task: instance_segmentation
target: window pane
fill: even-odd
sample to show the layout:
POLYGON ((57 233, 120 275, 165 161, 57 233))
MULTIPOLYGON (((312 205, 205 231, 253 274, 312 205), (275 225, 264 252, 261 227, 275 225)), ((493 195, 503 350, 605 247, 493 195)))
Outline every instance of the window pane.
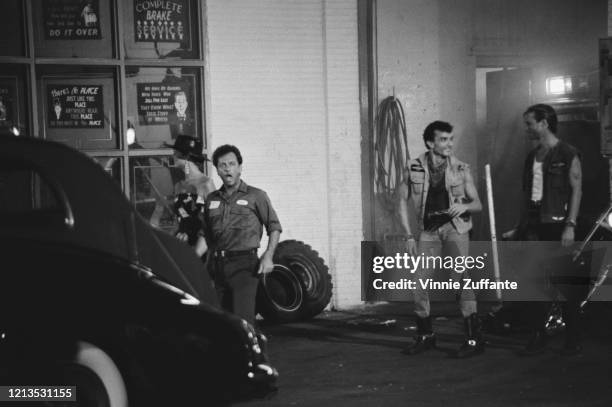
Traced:
POLYGON ((108 173, 111 178, 117 182, 119 186, 123 186, 122 179, 122 158, 118 157, 92 157, 96 162, 101 165, 104 170, 108 173))
POLYGON ((180 134, 187 135, 202 139, 201 107, 200 72, 198 68, 164 68, 142 67, 128 67, 127 89, 128 105, 128 125, 135 127, 136 141, 130 148, 143 148, 152 149, 165 147, 165 143, 174 144, 173 140, 180 134))
POLYGON ((172 58, 195 59, 200 58, 199 51, 199 34, 202 30, 198 23, 198 11, 197 2, 192 0, 155 1, 145 0, 125 0, 123 4, 126 58, 152 58, 157 59, 172 58))
POLYGON ((182 172, 174 167, 172 157, 166 156, 136 156, 130 158, 130 183, 133 203, 140 214, 154 226, 171 233, 176 230, 177 224, 173 210, 174 186, 180 179, 182 172))
POLYGON ((118 137, 116 95, 116 73, 113 68, 93 67, 83 67, 79 68, 46 66, 41 68, 39 75, 39 86, 41 121, 44 137, 53 140, 62 142, 81 150, 115 149, 119 147, 118 137))
POLYGON ((112 42, 112 15, 110 9, 110 0, 93 0, 89 1, 77 0, 33 0, 35 50, 36 56, 55 57, 94 57, 109 58, 113 57, 112 42))
POLYGON ((9 65, 0 65, 0 97, 0 135, 28 135, 29 132, 28 119, 26 111, 27 101, 27 97, 25 75, 25 68, 21 66, 9 65))
POLYGON ((25 56, 24 25, 23 4, 23 0, 4 0, 2 3, 2 11, 0 14, 0 56, 25 56))

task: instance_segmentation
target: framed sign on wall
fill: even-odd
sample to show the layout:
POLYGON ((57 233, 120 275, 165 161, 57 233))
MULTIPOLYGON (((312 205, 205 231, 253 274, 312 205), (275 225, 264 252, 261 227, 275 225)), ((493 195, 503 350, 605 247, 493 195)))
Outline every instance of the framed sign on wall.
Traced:
POLYGON ((86 150, 119 149, 118 136, 115 81, 112 74, 105 75, 101 72, 93 75, 76 74, 68 76, 60 75, 43 75, 40 79, 40 93, 45 96, 40 98, 43 132, 44 137, 50 139, 68 144, 77 149, 86 150))
POLYGON ((173 144, 173 141, 179 134, 202 138, 201 124, 198 113, 200 106, 200 77, 201 73, 199 68, 168 68, 146 67, 130 67, 127 85, 128 93, 128 119, 135 127, 137 145, 147 149, 164 148, 166 143, 173 144))
POLYGON ((133 0, 123 2, 124 14, 129 24, 126 28, 124 41, 127 58, 170 58, 195 59, 200 57, 198 35, 194 35, 200 27, 198 26, 197 9, 197 3, 192 0, 170 0, 164 1, 133 0))
POLYGON ((113 31, 109 0, 46 0, 33 2, 36 55, 48 57, 102 57, 109 58, 113 57, 112 36, 113 31))

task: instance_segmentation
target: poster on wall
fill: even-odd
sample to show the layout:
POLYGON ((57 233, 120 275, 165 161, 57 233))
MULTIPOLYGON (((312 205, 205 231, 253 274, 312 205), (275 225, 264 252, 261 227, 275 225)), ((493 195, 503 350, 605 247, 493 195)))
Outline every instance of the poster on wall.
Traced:
POLYGON ((104 128, 103 85, 47 85, 47 123, 49 128, 92 128, 99 129, 104 128))
POLYGON ((174 42, 182 44, 182 48, 186 49, 190 49, 190 17, 189 0, 134 0, 134 29, 136 42, 174 42))
POLYGON ((99 17, 99 0, 84 1, 82 0, 47 0, 43 2, 43 14, 45 33, 45 39, 52 40, 96 40, 101 38, 101 33, 99 17))
POLYGON ((194 114, 194 102, 192 94, 193 85, 190 81, 184 80, 183 81, 168 83, 161 82, 153 83, 137 83, 137 93, 139 125, 168 125, 173 140, 178 134, 196 136, 196 122, 194 114))
POLYGON ((17 83, 18 79, 15 77, 0 77, 0 129, 9 129, 15 126, 19 126, 18 108, 19 104, 18 102, 17 83))

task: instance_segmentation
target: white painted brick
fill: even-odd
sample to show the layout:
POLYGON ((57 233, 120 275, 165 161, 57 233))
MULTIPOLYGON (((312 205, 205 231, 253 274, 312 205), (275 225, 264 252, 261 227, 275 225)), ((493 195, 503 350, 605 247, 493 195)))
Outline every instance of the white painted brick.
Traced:
POLYGON ((357 44, 357 2, 353 0, 209 0, 207 4, 210 77, 210 143, 212 148, 225 143, 237 144, 244 156, 243 177, 246 181, 267 191, 278 213, 284 228, 282 239, 296 239, 305 241, 318 251, 330 267, 334 280, 334 307, 345 307, 360 303, 359 246, 363 235, 361 205, 361 165, 357 44))

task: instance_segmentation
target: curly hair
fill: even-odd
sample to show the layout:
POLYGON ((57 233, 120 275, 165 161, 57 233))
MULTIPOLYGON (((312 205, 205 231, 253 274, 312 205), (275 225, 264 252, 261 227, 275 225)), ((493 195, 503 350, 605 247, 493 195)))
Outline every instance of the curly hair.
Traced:
POLYGON ((239 164, 241 165, 243 161, 241 154, 238 148, 233 145, 225 144, 215 149, 213 156, 213 164, 216 168, 218 163, 219 158, 229 153, 234 153, 236 156, 239 164))

